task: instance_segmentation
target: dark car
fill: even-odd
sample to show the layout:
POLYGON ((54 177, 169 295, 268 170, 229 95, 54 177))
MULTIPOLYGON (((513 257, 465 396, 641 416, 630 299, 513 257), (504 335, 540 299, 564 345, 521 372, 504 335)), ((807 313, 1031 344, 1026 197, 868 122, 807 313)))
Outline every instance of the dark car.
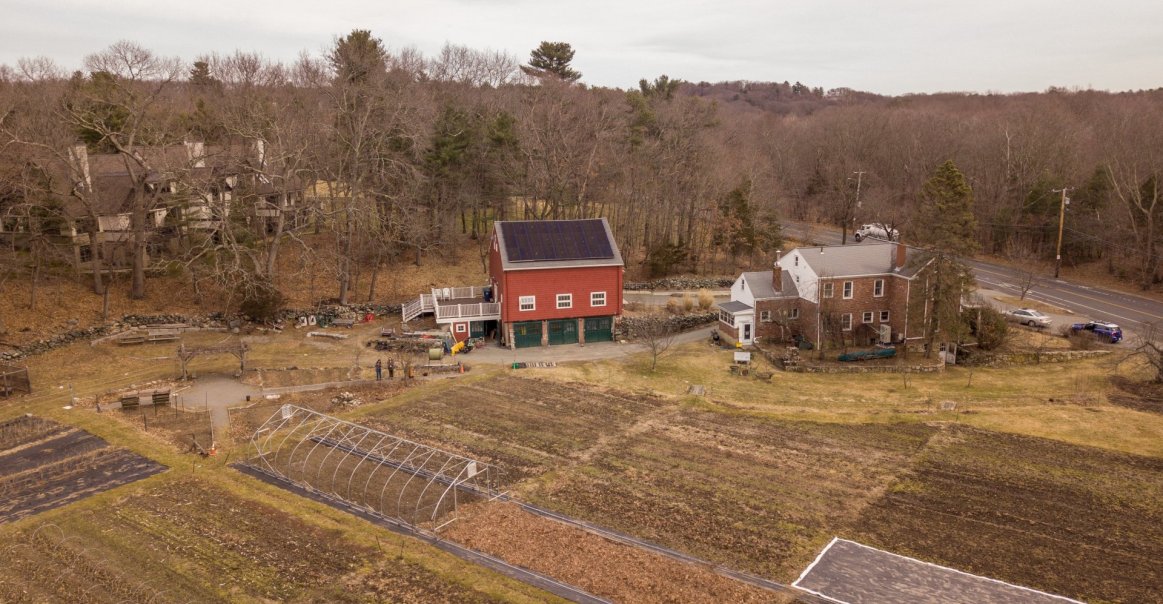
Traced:
POLYGON ((1085 323, 1076 323, 1071 326, 1071 331, 1077 334, 1084 333, 1088 333, 1101 340, 1108 341, 1113 344, 1119 342, 1123 336, 1121 329, 1118 325, 1111 323, 1096 321, 1092 321, 1085 323))

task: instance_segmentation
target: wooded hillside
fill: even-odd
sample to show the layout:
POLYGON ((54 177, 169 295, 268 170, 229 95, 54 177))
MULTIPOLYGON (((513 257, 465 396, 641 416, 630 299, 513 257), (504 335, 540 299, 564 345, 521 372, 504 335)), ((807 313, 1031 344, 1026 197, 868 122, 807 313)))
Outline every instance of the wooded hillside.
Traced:
MULTIPOLYGON (((298 244, 334 277, 335 298, 348 300, 355 265, 374 271, 447 253, 453 233, 469 234, 484 254, 491 219, 608 217, 629 265, 646 274, 733 271, 737 260, 765 266, 780 240, 780 220, 821 221, 840 226, 880 221, 899 229, 908 242, 925 180, 950 159, 973 187, 980 251, 1017 260, 1054 259, 1062 188, 1068 188, 1062 261, 1068 265, 1101 260, 1110 272, 1148 289, 1160 281, 1161 198, 1158 179, 1163 168, 1163 90, 1118 93, 1058 90, 1018 95, 947 94, 887 97, 845 89, 827 91, 798 83, 687 83, 651 76, 636 90, 592 88, 569 65, 569 45, 542 45, 525 67, 514 57, 449 44, 434 58, 409 50, 393 53, 369 32, 355 31, 336 40, 328 53, 281 65, 253 53, 209 54, 188 65, 124 41, 85 58, 84 69, 69 74, 42 58, 0 68, 0 213, 7 231, 25 234, 5 241, 0 279, 68 266, 70 254, 54 252, 61 223, 94 229, 81 219, 107 204, 97 187, 78 187, 77 144, 93 155, 119 156, 128 179, 125 207, 132 296, 146 296, 150 267, 205 281, 248 300, 266 297, 281 246, 298 244), (196 142, 219 154, 205 170, 252 183, 228 201, 197 170, 161 169, 148 150, 196 142), (166 223, 176 242, 159 246, 163 233, 149 227, 149 213, 184 203, 182 195, 205 198, 217 224, 212 234, 190 235, 189 223, 166 223), (294 200, 302 223, 277 220, 258 230, 255 211, 225 211, 229 204, 255 204, 257 200, 294 200), (306 245, 300 234, 325 232, 328 246, 306 245)), ((114 261, 95 251, 92 290, 102 291, 102 267, 114 261)))

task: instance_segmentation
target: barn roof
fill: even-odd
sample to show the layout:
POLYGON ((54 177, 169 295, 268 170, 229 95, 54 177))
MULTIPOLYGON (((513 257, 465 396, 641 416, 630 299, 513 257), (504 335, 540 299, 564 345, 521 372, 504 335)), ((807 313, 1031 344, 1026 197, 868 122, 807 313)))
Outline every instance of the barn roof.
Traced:
POLYGON ((606 218, 577 220, 509 221, 499 221, 495 223, 495 236, 499 247, 503 270, 522 270, 598 266, 623 266, 623 261, 606 218))

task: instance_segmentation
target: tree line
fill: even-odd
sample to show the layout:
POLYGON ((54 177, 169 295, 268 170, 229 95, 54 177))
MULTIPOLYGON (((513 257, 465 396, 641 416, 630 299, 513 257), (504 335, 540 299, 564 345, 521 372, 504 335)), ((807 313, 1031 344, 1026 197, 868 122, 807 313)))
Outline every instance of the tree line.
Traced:
MULTIPOLYGON (((822 221, 848 232, 862 222, 882 222, 899 229, 907 242, 925 209, 924 184, 949 160, 963 173, 974 197, 973 241, 977 250, 1021 260, 1054 258, 1062 188, 1069 190, 1062 257, 1067 265, 1101 260, 1109 271, 1148 288, 1159 281, 1160 206, 1158 175, 1163 166, 1163 90, 1117 93, 1060 90, 1018 95, 941 94, 894 97, 784 83, 690 83, 652 75, 630 91, 586 86, 567 43, 545 42, 524 62, 510 55, 449 44, 430 58, 411 48, 393 52, 369 31, 357 30, 336 39, 327 52, 283 64, 250 52, 205 55, 188 64, 124 41, 84 58, 84 69, 69 73, 43 58, 0 67, 0 216, 47 220, 60 198, 74 207, 97 208, 99 191, 76 186, 76 149, 119 157, 132 184, 128 199, 133 296, 145 296, 147 263, 159 263, 248 297, 275 287, 281 246, 296 244, 334 277, 336 298, 373 297, 381 268, 447 253, 469 237, 483 260, 493 220, 608 217, 628 265, 654 276, 680 272, 733 273, 741 263, 764 267, 781 241, 780 220, 822 221), (183 184, 159 189, 148 149, 194 142, 220 149, 245 149, 222 159, 265 191, 309 205, 309 226, 282 223, 255 233, 234 212, 211 237, 188 237, 157 258, 146 254, 157 235, 150 227, 151 211, 174 202, 174 186, 205 196, 220 194, 190 171, 170 175, 183 184), (371 271, 368 292, 351 291, 361 271, 371 271)), ((31 237, 25 250, 9 249, 9 273, 51 257, 50 247, 31 237)), ((102 270, 93 270, 93 290, 102 293, 102 270)))

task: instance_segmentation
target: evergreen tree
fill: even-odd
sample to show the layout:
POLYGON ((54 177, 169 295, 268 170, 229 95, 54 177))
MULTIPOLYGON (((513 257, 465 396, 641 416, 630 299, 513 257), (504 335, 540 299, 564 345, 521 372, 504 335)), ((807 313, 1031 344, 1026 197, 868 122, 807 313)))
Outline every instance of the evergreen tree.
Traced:
POLYGON ((345 37, 338 38, 326 57, 340 83, 359 84, 365 83, 374 76, 386 73, 386 63, 387 53, 380 39, 373 37, 369 30, 354 30, 345 37))
POLYGON ((526 74, 539 78, 554 77, 566 82, 575 82, 583 75, 570 67, 570 63, 574 57, 575 52, 569 43, 543 41, 539 46, 531 52, 529 64, 521 67, 526 74))
POLYGON ((924 248, 923 260, 930 262, 927 274, 924 278, 931 310, 928 315, 926 355, 932 355, 938 334, 948 341, 959 342, 969 331, 960 312, 962 298, 973 289, 973 277, 963 258, 971 256, 978 250, 976 234, 977 226, 973 211, 973 192, 964 176, 950 160, 939 166, 934 174, 922 187, 922 202, 917 222, 916 242, 924 248))

